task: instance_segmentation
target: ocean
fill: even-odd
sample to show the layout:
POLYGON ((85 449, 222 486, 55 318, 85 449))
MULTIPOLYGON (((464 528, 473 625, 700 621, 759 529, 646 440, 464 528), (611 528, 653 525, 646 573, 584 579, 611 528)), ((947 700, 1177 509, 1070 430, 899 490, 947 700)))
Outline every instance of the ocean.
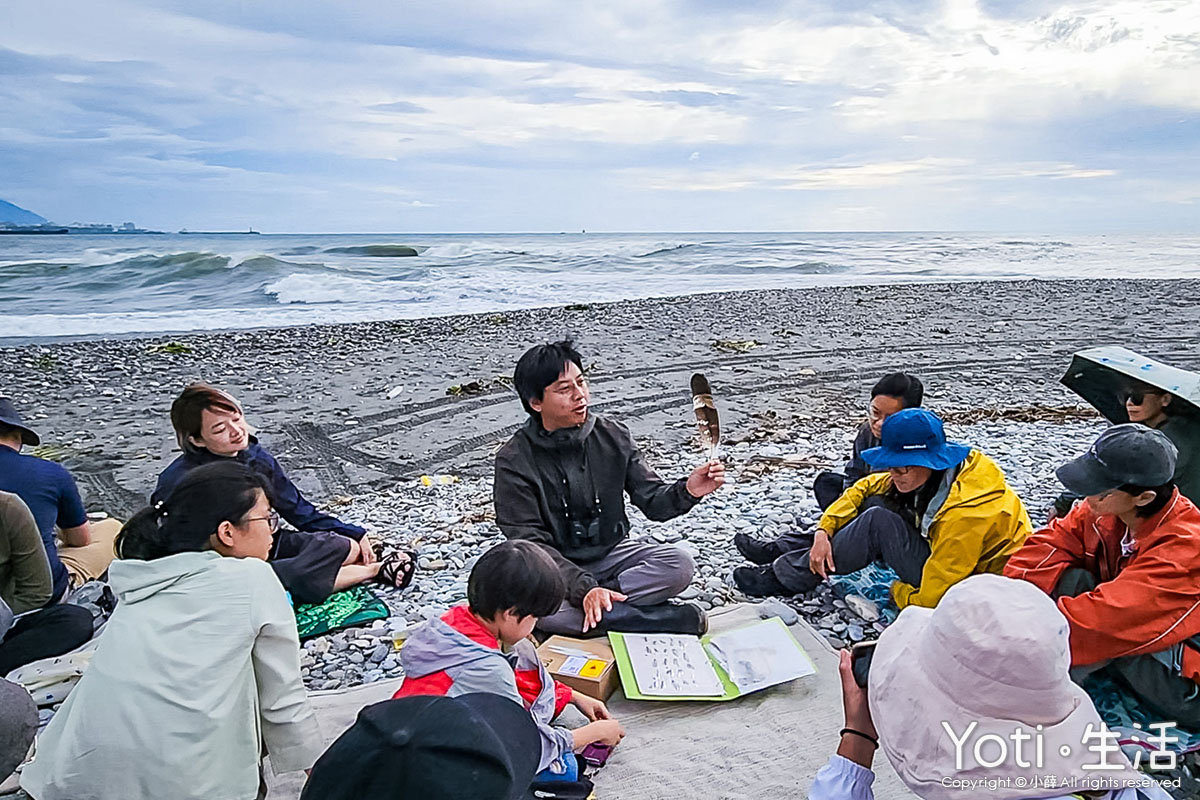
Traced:
POLYGON ((422 317, 733 290, 913 282, 1029 279, 1200 277, 1200 235, 1022 235, 911 233, 832 233, 253 235, 0 235, 0 341, 10 344, 31 341, 422 317))

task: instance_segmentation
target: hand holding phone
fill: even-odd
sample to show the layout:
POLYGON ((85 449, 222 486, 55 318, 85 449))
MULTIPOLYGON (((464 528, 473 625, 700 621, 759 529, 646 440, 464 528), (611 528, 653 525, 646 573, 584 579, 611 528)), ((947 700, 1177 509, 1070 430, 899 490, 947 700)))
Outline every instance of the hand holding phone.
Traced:
POLYGON ((851 667, 855 683, 862 688, 867 689, 870 666, 877 642, 876 640, 857 643, 851 649, 851 667))

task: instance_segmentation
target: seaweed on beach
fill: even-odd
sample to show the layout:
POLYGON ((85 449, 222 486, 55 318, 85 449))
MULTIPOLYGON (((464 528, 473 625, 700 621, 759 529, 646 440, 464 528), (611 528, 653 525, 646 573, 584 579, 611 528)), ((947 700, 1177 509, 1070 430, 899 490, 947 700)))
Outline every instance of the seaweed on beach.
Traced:
POLYGON ((149 346, 145 352, 152 354, 185 355, 192 354, 194 351, 190 345, 175 341, 170 341, 149 346))
POLYGON ((1054 422, 1058 423, 1081 420, 1100 419, 1100 415, 1094 408, 1082 406, 1047 406, 1036 405, 1021 407, 988 407, 942 412, 943 422, 955 424, 972 424, 984 421, 1001 420, 1026 423, 1033 422, 1054 422))
POLYGON ((755 348, 761 344, 756 340, 745 340, 719 339, 712 342, 711 346, 715 349, 727 352, 744 353, 755 348))

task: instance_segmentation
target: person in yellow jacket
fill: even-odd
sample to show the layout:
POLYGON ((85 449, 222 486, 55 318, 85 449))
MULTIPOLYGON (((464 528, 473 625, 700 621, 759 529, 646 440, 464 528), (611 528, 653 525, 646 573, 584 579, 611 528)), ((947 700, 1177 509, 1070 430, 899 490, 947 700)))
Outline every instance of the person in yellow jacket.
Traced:
POLYGON ((880 560, 899 575, 890 593, 899 609, 910 605, 934 607, 949 588, 972 574, 1001 573, 1010 555, 1018 550, 1033 530, 1026 509, 994 461, 979 451, 946 440, 941 419, 926 409, 910 408, 890 416, 881 430, 881 446, 864 451, 863 458, 873 467, 887 470, 860 479, 825 511, 816 534, 790 534, 745 552, 761 566, 735 568, 733 580, 744 593, 754 596, 802 594, 814 590, 829 574, 849 574, 880 560))

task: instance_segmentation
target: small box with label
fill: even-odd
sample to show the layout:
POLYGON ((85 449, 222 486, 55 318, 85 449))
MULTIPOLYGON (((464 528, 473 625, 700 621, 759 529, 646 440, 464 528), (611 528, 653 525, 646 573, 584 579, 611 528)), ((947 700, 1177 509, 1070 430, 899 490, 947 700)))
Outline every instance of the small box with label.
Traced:
POLYGON ((613 651, 605 638, 583 640, 560 636, 552 636, 536 649, 539 656, 553 677, 577 691, 605 702, 620 684, 613 651))

